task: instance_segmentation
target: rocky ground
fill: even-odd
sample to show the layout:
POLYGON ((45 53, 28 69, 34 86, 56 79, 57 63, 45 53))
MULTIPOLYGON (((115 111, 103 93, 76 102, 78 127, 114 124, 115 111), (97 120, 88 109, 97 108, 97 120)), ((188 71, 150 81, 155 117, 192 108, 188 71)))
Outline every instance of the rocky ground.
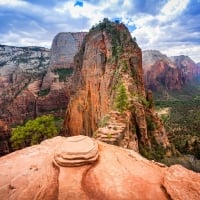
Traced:
POLYGON ((111 200, 150 199, 148 200, 157 199, 162 200, 166 199, 181 200, 198 200, 200 195, 200 175, 184 168, 178 165, 167 167, 159 163, 147 160, 134 151, 123 149, 119 147, 100 142, 85 136, 77 136, 66 138, 60 136, 45 141, 40 144, 20 150, 0 158, 0 199, 8 199, 12 200, 16 199, 25 200, 30 199, 53 200, 60 199, 58 200, 68 199, 74 200, 78 199, 87 200, 92 199, 96 200, 105 199, 111 200))

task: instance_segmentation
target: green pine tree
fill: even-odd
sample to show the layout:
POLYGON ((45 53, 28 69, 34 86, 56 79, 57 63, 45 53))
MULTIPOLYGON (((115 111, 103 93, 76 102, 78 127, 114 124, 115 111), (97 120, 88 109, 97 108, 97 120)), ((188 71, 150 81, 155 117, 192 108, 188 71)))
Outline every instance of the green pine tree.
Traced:
POLYGON ((116 107, 118 110, 118 111, 122 113, 123 112, 127 109, 128 105, 128 97, 126 93, 126 89, 124 85, 122 84, 121 83, 117 90, 116 103, 116 107))

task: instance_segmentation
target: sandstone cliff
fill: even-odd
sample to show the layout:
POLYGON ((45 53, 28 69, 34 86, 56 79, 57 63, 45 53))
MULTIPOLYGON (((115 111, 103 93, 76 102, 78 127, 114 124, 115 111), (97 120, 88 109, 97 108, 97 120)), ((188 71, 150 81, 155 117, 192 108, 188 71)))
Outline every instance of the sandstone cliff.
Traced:
POLYGON ((155 147, 159 145, 166 148, 169 144, 165 130, 161 122, 155 113, 152 107, 152 102, 151 95, 146 95, 144 86, 142 64, 142 54, 140 49, 137 44, 133 41, 127 28, 122 24, 117 24, 105 20, 92 29, 86 37, 79 52, 74 58, 75 70, 73 77, 73 81, 75 94, 71 98, 66 114, 64 123, 63 134, 70 136, 82 134, 95 137, 102 141, 128 148, 138 151, 138 145, 140 145, 140 151, 147 147, 155 147))
MULTIPOLYGON (((73 59, 75 55, 78 51, 86 34, 86 32, 78 32, 74 33, 68 32, 63 32, 58 34, 57 34, 53 40, 51 48, 50 65, 46 74, 43 81, 42 86, 43 89, 50 88, 54 80, 58 78, 59 82, 63 82, 71 76, 73 72, 74 64, 73 59)), ((63 85, 60 87, 64 87, 63 85)))
MULTIPOLYGON (((8 125, 12 125, 24 123, 24 120, 31 119, 43 114, 53 114, 60 117, 64 116, 65 111, 71 91, 71 83, 70 78, 73 72, 73 57, 80 47, 80 45, 86 33, 79 32, 81 33, 61 33, 56 36, 53 41, 51 51, 47 49, 39 47, 15 47, 0 45, 0 119, 8 125)), ((0 149, 4 152, 9 152, 7 149, 9 141, 10 131, 6 134, 4 130, 2 141, 0 144, 0 149)))
POLYGON ((39 115, 52 113, 53 115, 63 116, 69 99, 71 85, 70 78, 73 72, 73 57, 80 47, 80 45, 86 33, 79 32, 81 33, 61 33, 56 36, 53 41, 51 51, 47 49, 39 47, 24 47, 22 48, 18 47, 0 46, 0 107, 2 108, 0 111, 0 119, 1 119, 9 124, 17 124, 22 123, 26 119, 34 118, 39 115))
POLYGON ((111 200, 130 200, 135 199, 142 200, 146 199, 173 200, 198 200, 200 195, 200 175, 184 168, 179 165, 168 167, 158 163, 147 160, 132 150, 126 150, 118 147, 93 140, 85 136, 76 136, 67 138, 61 137, 57 137, 45 141, 40 144, 20 150, 0 158, 0 199, 21 200, 33 199, 38 200, 61 200, 65 199, 72 200, 100 200, 104 199, 111 200))
POLYGON ((32 113, 35 111, 32 108, 34 104, 35 98, 33 93, 37 91, 33 91, 29 92, 28 85, 35 81, 39 84, 43 76, 46 72, 49 65, 49 50, 44 48, 38 47, 14 47, 1 45, 0 48, 0 108, 1 106, 0 115, 0 119, 1 119, 9 123, 14 123, 23 121, 27 117, 33 117, 32 113))
POLYGON ((10 152, 11 150, 10 141, 9 143, 10 134, 10 130, 7 124, 6 124, 2 121, 0 119, 0 156, 4 155, 10 152))
POLYGON ((168 58, 166 55, 164 55, 158 51, 154 50, 145 50, 147 51, 143 51, 143 67, 144 71, 145 83, 147 88, 155 91, 168 90, 175 90, 173 89, 179 90, 190 81, 194 78, 200 75, 200 70, 198 66, 188 56, 176 56, 168 58))
POLYGON ((187 77, 187 80, 191 80, 195 77, 196 77, 200 75, 200 70, 198 66, 198 64, 196 64, 190 57, 183 55, 179 55, 181 56, 174 56, 169 58, 176 64, 177 68, 181 69, 182 73, 187 77))

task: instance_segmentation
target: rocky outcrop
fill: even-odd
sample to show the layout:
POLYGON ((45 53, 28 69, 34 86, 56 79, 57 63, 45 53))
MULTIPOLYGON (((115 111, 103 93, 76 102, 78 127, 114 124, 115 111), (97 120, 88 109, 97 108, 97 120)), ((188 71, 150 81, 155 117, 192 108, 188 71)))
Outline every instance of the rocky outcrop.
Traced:
POLYGON ((159 51, 151 50, 146 50, 148 51, 143 51, 143 65, 145 81, 147 88, 152 90, 155 91, 159 91, 165 89, 173 90, 174 89, 181 89, 181 87, 185 84, 186 80, 186 76, 182 73, 180 69, 178 69, 176 65, 165 55, 161 54, 159 51))
POLYGON ((147 160, 142 157, 137 153, 131 150, 127 150, 100 142, 84 136, 78 137, 65 138, 60 136, 45 141, 40 144, 20 150, 0 158, 0 199, 8 199, 12 200, 17 199, 24 200, 28 199, 45 200, 65 199, 74 200, 78 199, 87 200, 91 199, 95 200, 102 199, 114 200, 127 199, 161 199, 186 200, 190 199, 194 200, 198 200, 200 195, 200 175, 184 168, 178 165, 167 167, 162 164, 147 160), (92 163, 79 166, 65 166, 55 163, 55 155, 61 150, 65 155, 73 155, 70 160, 76 162, 76 158, 84 156, 84 160, 95 144, 99 145, 97 151, 99 155, 98 159, 92 163), (70 144, 71 142, 75 145, 70 144))
POLYGON ((145 50, 147 51, 143 51, 143 67, 144 71, 145 83, 147 88, 155 91, 170 90, 179 90, 190 81, 194 78, 200 74, 200 71, 196 64, 187 56, 176 56, 168 58, 166 55, 164 55, 158 51, 154 50, 145 50))
POLYGON ((39 115, 50 113, 59 116, 64 116, 65 111, 71 91, 71 83, 70 78, 73 72, 73 57, 80 47, 80 45, 86 33, 79 32, 81 33, 61 33, 56 36, 53 41, 51 51, 47 49, 39 47, 24 47, 22 48, 18 47, 0 46, 0 107, 2 108, 0 111, 0 118, 9 124, 16 124, 23 123, 24 120, 34 118, 39 115))
POLYGON ((181 69, 181 71, 187 78, 187 80, 191 80, 196 77, 200 75, 200 70, 198 66, 199 65, 195 63, 189 56, 181 55, 179 56, 173 56, 169 58, 174 62, 178 69, 181 69))
POLYGON ((1 106, 0 115, 0 119, 1 119, 10 124, 19 123, 28 117, 30 118, 33 117, 34 107, 35 98, 33 94, 37 92, 34 90, 33 92, 28 89, 29 84, 33 84, 35 81, 38 83, 36 87, 39 91, 39 86, 43 76, 46 72, 49 65, 49 50, 44 48, 38 47, 15 47, 0 45, 0 108, 1 106))
MULTIPOLYGON (((62 33, 57 34, 53 40, 51 48, 50 67, 49 66, 48 71, 44 78, 42 85, 42 88, 45 89, 51 88, 52 82, 54 82, 57 78, 60 82, 64 82, 69 79, 73 72, 74 66, 73 58, 78 51, 86 34, 86 32, 80 32, 72 33, 68 32, 64 32, 62 33)), ((67 86, 65 85, 61 85, 62 88, 67 86)))
POLYGON ((69 137, 64 141, 54 155, 54 160, 55 164, 65 167, 71 167, 80 166, 88 164, 92 164, 92 163, 96 162, 99 156, 98 150, 98 146, 97 142, 93 140, 88 137, 83 136, 79 135, 80 136, 69 137))
POLYGON ((113 23, 105 20, 90 31, 86 36, 84 41, 80 50, 74 59, 75 65, 75 70, 73 80, 75 94, 71 98, 67 110, 64 123, 63 134, 70 136, 82 134, 82 135, 93 136, 103 141, 114 144, 133 149, 138 151, 138 145, 151 147, 153 144, 151 140, 154 138, 161 145, 166 148, 169 144, 166 133, 161 122, 152 109, 152 101, 149 101, 145 92, 143 77, 142 62, 142 58, 141 51, 137 44, 133 41, 127 28, 122 24, 113 23))
POLYGON ((11 148, 9 139, 10 137, 10 130, 8 126, 7 124, 6 126, 6 123, 0 120, 0 156, 4 155, 10 152, 11 152, 11 148))

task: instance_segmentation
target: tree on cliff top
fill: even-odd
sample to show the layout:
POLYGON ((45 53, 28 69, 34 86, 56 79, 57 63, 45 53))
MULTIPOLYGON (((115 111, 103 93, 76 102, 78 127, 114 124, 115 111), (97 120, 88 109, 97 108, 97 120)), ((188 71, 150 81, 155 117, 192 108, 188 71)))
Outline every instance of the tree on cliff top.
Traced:
POLYGON ((33 120, 29 120, 24 126, 16 126, 18 127, 12 129, 12 134, 11 139, 12 147, 15 149, 19 149, 32 145, 37 144, 44 140, 44 139, 51 138, 58 135, 58 131, 55 122, 54 117, 50 115, 44 115, 33 120))

